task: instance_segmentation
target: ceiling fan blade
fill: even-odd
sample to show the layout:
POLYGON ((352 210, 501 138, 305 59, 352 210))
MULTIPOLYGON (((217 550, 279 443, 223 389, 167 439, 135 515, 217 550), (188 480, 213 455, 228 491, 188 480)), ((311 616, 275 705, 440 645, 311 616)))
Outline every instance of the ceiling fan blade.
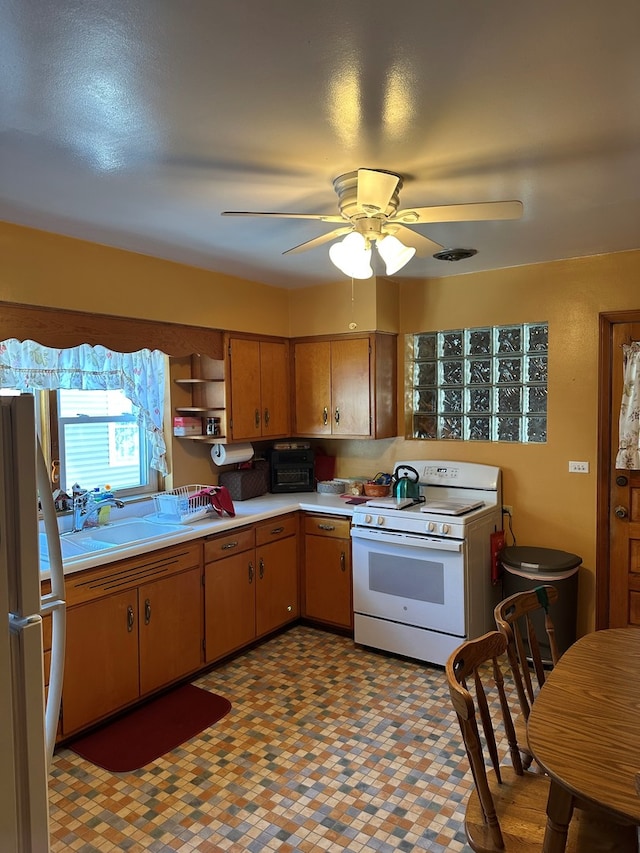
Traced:
POLYGON ((368 212, 375 213, 385 211, 398 184, 399 176, 388 173, 365 169, 359 169, 357 175, 357 206, 368 212))
POLYGON ((247 216, 258 217, 281 218, 303 219, 334 223, 346 222, 343 216, 337 215, 306 214, 294 213, 266 212, 237 211, 222 211, 221 216, 247 216))
POLYGON ((389 221, 394 222, 401 222, 406 224, 479 221, 504 220, 518 219, 522 216, 523 210, 522 202, 517 200, 509 201, 459 204, 414 208, 409 208, 397 211, 389 221))
POLYGON ((337 238, 338 237, 353 231, 352 226, 344 226, 346 227, 339 228, 311 240, 305 242, 283 252, 283 254, 298 253, 314 248, 337 238))
POLYGON ((385 226, 385 232, 392 234, 398 238, 404 245, 415 248, 418 257, 427 257, 444 248, 443 246, 420 234, 407 227, 396 224, 385 226))

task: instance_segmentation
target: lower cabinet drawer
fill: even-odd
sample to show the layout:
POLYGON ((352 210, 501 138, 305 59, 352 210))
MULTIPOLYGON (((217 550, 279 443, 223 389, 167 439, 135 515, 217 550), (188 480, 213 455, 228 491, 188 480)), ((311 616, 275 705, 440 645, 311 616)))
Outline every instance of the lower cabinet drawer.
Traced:
POLYGON ((205 540, 204 545, 204 560, 205 564, 231 556, 235 553, 239 553, 255 547, 255 534, 253 528, 241 528, 232 531, 227 534, 223 534, 217 535, 205 540))
POLYGON ((330 516, 305 515, 305 533, 314 535, 349 539, 350 535, 350 519, 346 518, 330 516))

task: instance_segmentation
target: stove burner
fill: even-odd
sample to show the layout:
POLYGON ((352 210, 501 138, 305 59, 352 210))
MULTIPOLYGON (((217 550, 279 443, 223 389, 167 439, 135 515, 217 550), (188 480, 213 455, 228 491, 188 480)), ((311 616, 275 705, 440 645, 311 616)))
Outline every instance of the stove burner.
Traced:
POLYGON ((470 503, 461 503, 453 501, 430 501, 422 507, 420 511, 424 513, 441 514, 459 516, 485 505, 483 501, 478 501, 470 503))

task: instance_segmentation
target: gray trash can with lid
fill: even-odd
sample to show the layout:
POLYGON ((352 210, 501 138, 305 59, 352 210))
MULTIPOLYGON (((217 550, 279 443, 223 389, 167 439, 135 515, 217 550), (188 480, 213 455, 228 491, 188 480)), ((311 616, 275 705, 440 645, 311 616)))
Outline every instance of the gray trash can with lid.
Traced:
MULTIPOLYGON (((552 584, 558 590, 558 601, 548 609, 555 628, 555 633, 559 655, 563 654, 576 640, 577 595, 578 587, 578 570, 583 558, 575 554, 559 550, 527 546, 510 546, 503 549, 500 555, 500 560, 504 569, 503 582, 503 593, 505 598, 516 593, 533 589, 543 584, 552 584)), ((544 614, 542 611, 533 615, 533 622, 536 633, 540 640, 540 649, 544 663, 551 663, 551 655, 544 628, 544 614)))

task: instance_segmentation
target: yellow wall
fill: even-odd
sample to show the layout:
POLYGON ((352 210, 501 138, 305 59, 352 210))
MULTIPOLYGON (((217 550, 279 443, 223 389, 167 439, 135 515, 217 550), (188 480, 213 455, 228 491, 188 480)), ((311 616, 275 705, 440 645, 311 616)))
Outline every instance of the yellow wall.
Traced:
POLYGON ((285 336, 289 335, 289 298, 288 291, 225 275, 83 241, 0 222, 0 300, 21 303, 203 326, 285 336))
MULTIPOLYGON (((440 279, 391 281, 384 279, 338 284, 288 291, 4 223, 0 228, 0 300, 76 309, 285 336, 346 333, 353 321, 358 329, 409 332, 538 321, 549 322, 549 442, 540 446, 403 440, 323 442, 324 449, 337 457, 337 475, 360 476, 391 469, 396 459, 427 458, 466 460, 501 466, 504 478, 504 502, 514 507, 514 529, 518 543, 565 549, 582 555, 579 627, 581 633, 594 627, 594 603, 597 422, 598 314, 605 311, 640 308, 640 250, 440 279), (589 475, 568 474, 568 460, 588 460, 589 475)), ((177 482, 183 465, 191 483, 212 475, 212 462, 203 448, 183 442, 175 458, 177 482)))

